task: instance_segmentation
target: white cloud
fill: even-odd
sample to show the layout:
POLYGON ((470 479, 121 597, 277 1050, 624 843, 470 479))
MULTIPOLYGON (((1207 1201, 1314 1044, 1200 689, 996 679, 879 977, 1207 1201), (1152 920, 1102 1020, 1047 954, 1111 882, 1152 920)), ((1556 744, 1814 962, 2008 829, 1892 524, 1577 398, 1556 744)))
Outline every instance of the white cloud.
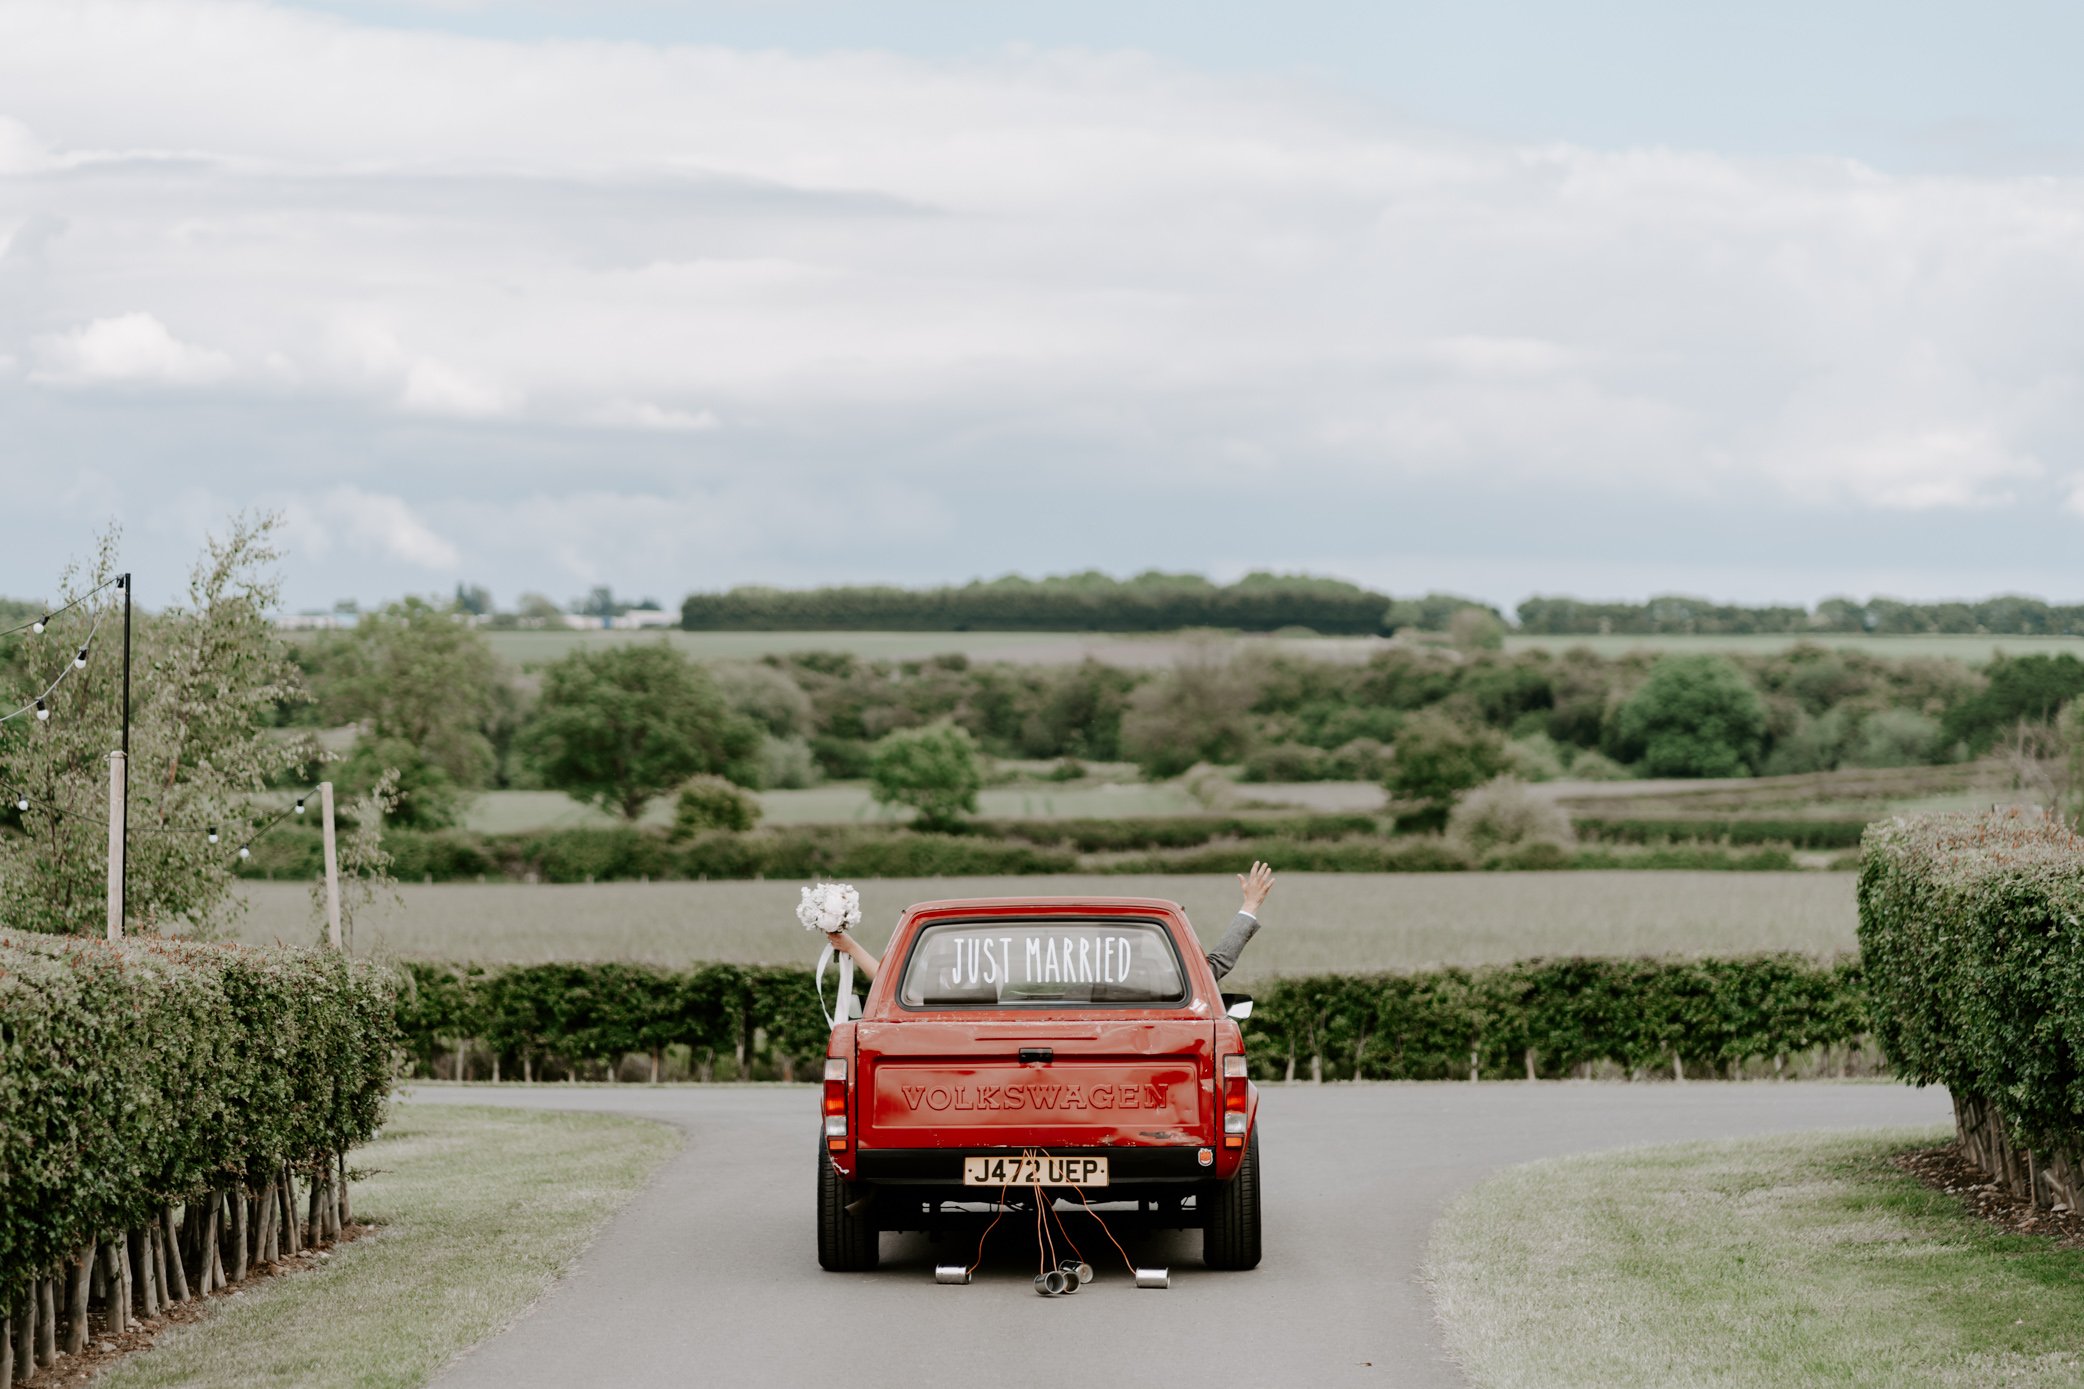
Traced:
POLYGON ((150 313, 134 312, 96 320, 66 332, 40 339, 36 345, 40 365, 31 379, 59 384, 84 385, 108 383, 201 386, 227 381, 235 374, 234 362, 226 354, 179 340, 150 313))
MULTIPOLYGON (((2084 179, 1899 178, 1840 160, 1759 161, 1695 151, 1520 147, 1433 130, 1302 84, 1201 75, 1135 55, 1027 51, 959 60, 455 38, 228 0, 0 6, 0 228, 37 226, 34 273, 0 274, 0 354, 21 353, 43 383, 167 382, 264 390, 284 420, 321 412, 355 457, 439 436, 367 495, 431 516, 449 502, 701 519, 737 473, 788 458, 801 495, 929 498, 978 529, 1024 513, 1018 497, 1166 482, 1245 489, 1278 475, 1287 495, 1349 508, 1404 481, 1456 480, 1493 496, 1564 486, 1631 506, 1753 502, 1895 515, 2058 506, 2047 466, 2084 444, 2084 179), (585 480, 544 441, 584 429, 585 480)), ((744 501, 712 546, 788 545, 787 528, 744 501)), ((440 569, 460 548, 431 532, 385 554, 440 569)), ((296 452, 270 464, 314 496, 333 484, 296 452)), ((616 531, 605 522, 567 545, 575 578, 616 531)), ((1042 541, 1006 566, 1055 563, 1042 541)))
MULTIPOLYGON (((431 528, 406 501, 398 496, 367 491, 351 485, 336 486, 316 498, 294 497, 282 506, 287 544, 294 559, 324 558, 339 549, 353 555, 372 555, 448 575, 462 565, 458 547, 431 528)), ((371 584, 382 591, 398 592, 398 584, 371 584)))
POLYGON ((593 422, 609 427, 675 433, 702 432, 718 428, 719 421, 712 411, 691 411, 661 406, 649 401, 616 400, 591 413, 593 422))

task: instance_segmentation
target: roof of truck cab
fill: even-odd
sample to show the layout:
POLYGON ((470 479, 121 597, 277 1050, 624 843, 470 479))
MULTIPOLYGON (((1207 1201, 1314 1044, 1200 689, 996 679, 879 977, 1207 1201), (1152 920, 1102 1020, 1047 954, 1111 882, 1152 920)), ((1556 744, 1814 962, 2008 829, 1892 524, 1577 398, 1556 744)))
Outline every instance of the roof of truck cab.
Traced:
POLYGON ((1023 911, 1052 914, 1075 912, 1103 915, 1174 913, 1185 916, 1185 909, 1172 900, 1137 897, 1061 896, 1056 897, 1020 896, 936 900, 916 903, 905 909, 905 915, 1009 914, 1023 911))

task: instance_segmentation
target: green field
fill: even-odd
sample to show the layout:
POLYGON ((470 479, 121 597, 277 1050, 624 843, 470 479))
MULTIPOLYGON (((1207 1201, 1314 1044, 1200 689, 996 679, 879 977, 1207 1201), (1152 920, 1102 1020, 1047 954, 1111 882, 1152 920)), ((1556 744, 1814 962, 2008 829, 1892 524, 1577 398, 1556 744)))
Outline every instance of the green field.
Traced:
POLYGON ((2005 1234, 1886 1162, 1893 1152, 1944 1142, 1947 1134, 1932 1132, 1787 1136, 1573 1157, 1515 1167, 1456 1200, 1434 1231, 1426 1271, 1451 1354, 1479 1389, 1661 1389, 1676 1385, 1748 1389, 1790 1386, 2073 1386, 2084 1381, 2084 1253, 2045 1238, 2005 1234))
MULTIPOLYGON (((1291 874, 1283 876, 1265 912, 1266 924, 1233 977, 1501 962, 1542 955, 1726 954, 1776 950, 1824 953, 1856 949, 1853 875, 1844 873, 1578 872, 1555 873, 1291 874)), ((505 883, 404 885, 401 907, 365 917, 357 932, 356 949, 423 958, 510 961, 630 959, 678 966, 701 961, 811 964, 817 945, 793 918, 799 885, 791 881, 549 886, 505 883)), ((900 909, 916 901, 977 896, 1145 895, 1181 901, 1206 938, 1218 936, 1237 906, 1235 884, 1223 876, 1065 876, 863 880, 864 942, 879 949, 900 909)), ((249 882, 239 888, 252 908, 234 934, 254 943, 314 940, 308 889, 302 884, 249 882)))
MULTIPOLYGON (((1072 664, 1090 657, 1111 665, 1135 668, 1169 667, 1187 649, 1210 638, 1183 633, 797 631, 736 632, 529 630, 487 630, 486 634, 499 656, 520 666, 540 665, 576 649, 643 641, 669 641, 699 660, 753 660, 765 656, 809 651, 848 652, 865 659, 907 661, 959 653, 973 661, 1027 664, 1072 664)), ((1244 649, 1279 650, 1321 659, 1357 661, 1392 644, 1379 638, 1215 634, 1213 639, 1244 649)))
MULTIPOLYGON (((1211 639, 1206 635, 1172 633, 803 631, 771 632, 595 631, 545 630, 487 630, 493 649, 506 660, 525 667, 543 664, 574 649, 639 641, 670 641, 699 660, 743 660, 802 651, 845 651, 867 659, 904 661, 958 653, 978 662, 1064 664, 1090 658, 1133 669, 1170 666, 1189 646, 1211 639)), ((2084 637, 1878 636, 1818 634, 1810 635, 1672 636, 1507 636, 1507 652, 1587 647, 1609 656, 1637 650, 1772 653, 1804 640, 1890 658, 1931 655, 1982 664, 1997 650, 2011 655, 2065 651, 2084 655, 2084 637)), ((1407 639, 1219 634, 1213 638, 1241 650, 1270 650, 1325 660, 1360 661, 1407 639)))

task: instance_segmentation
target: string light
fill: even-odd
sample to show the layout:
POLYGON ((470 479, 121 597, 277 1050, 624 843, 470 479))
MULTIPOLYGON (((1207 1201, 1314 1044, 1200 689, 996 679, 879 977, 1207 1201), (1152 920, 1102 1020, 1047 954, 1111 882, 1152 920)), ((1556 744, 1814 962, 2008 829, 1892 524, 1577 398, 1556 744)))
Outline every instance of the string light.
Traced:
POLYGON ((249 859, 251 855, 250 845, 246 844, 242 844, 238 851, 239 858, 243 860, 249 859))
POLYGON ((51 712, 47 701, 68 676, 84 667, 89 650, 96 636, 104 614, 97 611, 86 641, 78 650, 75 659, 58 674, 35 699, 32 704, 26 704, 0 717, 0 724, 33 711, 39 722, 48 722, 51 712))
POLYGON ((214 845, 220 841, 219 827, 212 825, 207 832, 207 843, 214 845))
POLYGON ((300 817, 305 813, 306 801, 302 796, 295 800, 294 813, 300 817))
POLYGON ((26 630, 38 635, 42 634, 54 619, 110 587, 121 589, 125 587, 125 576, 118 576, 100 584, 60 607, 43 613, 39 618, 0 631, 0 637, 10 636, 26 630))
POLYGON ((27 812, 29 808, 30 803, 26 794, 18 794, 15 803, 17 812, 27 812))

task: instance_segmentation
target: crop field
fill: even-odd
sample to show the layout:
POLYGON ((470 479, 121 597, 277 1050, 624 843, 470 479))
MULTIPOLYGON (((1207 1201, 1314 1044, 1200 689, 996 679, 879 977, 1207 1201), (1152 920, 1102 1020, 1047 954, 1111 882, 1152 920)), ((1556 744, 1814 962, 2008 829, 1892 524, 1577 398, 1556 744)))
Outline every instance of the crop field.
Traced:
MULTIPOLYGON (((1502 962, 1540 955, 1724 954, 1784 950, 1822 954, 1856 949, 1853 875, 1845 873, 1579 872, 1554 873, 1292 874, 1282 876, 1261 931, 1234 977, 1502 962)), ((356 949, 411 957, 497 961, 630 959, 678 966, 703 961, 810 964, 817 945, 792 916, 799 886, 791 881, 577 885, 469 884, 403 885, 401 907, 370 912, 357 927, 356 949)), ((865 943, 879 948, 902 907, 923 900, 979 896, 1142 895, 1180 901, 1211 943, 1236 909, 1236 886, 1222 876, 1068 876, 862 880, 865 943)), ((315 940, 308 889, 302 884, 251 882, 240 887, 252 909, 233 934, 254 943, 315 940)))
POLYGON ((1393 644, 1383 638, 1216 634, 1213 638, 1190 633, 843 631, 596 631, 546 630, 487 630, 494 651, 507 661, 526 667, 540 665, 576 649, 646 641, 669 641, 697 660, 755 660, 764 656, 808 651, 847 652, 865 659, 904 661, 958 653, 973 661, 1044 665, 1073 664, 1089 658, 1130 669, 1170 667, 1188 649, 1212 639, 1243 649, 1276 650, 1320 659, 1358 661, 1393 644))
MULTIPOLYGON (((594 631, 546 630, 487 630, 493 648, 503 659, 523 667, 538 666, 576 649, 643 641, 669 641, 699 660, 744 660, 802 651, 845 651, 866 659, 918 660, 944 654, 961 654, 973 661, 1068 665, 1089 658, 1130 669, 1169 667, 1189 648, 1215 639, 1237 650, 1269 650, 1324 660, 1360 661, 1405 639, 1265 634, 1002 632, 783 631, 777 632, 594 631)), ((1724 636, 1508 635, 1506 651, 1590 649, 1608 657, 1638 650, 1769 654, 1803 641, 1889 658, 1944 657, 1981 665, 1999 650, 2009 655, 2068 652, 2084 656, 2084 637, 2048 637, 1928 635, 1765 634, 1724 636)))

